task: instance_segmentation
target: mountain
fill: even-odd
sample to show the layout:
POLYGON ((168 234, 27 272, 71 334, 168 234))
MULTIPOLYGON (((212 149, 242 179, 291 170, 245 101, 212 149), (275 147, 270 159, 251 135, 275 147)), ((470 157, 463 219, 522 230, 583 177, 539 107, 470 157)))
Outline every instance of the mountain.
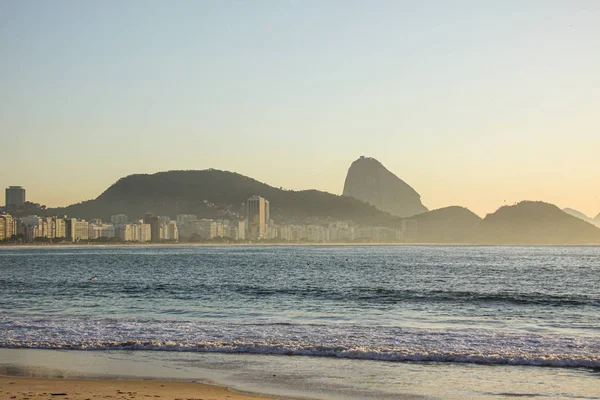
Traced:
POLYGON ((380 224, 392 220, 393 216, 356 199, 314 190, 296 191, 289 191, 276 188, 239 174, 220 170, 209 169, 200 171, 171 171, 152 174, 138 174, 125 177, 116 182, 95 199, 76 204, 63 208, 47 209, 46 215, 67 215, 84 219, 98 218, 107 219, 112 215, 122 213, 126 214, 132 219, 141 218, 146 212, 173 217, 178 214, 195 214, 201 218, 234 218, 244 213, 242 204, 250 197, 256 194, 264 197, 270 201, 271 217, 280 222, 316 218, 320 219, 329 218, 343 220, 352 220, 360 224, 380 224))
POLYGON ((577 244, 600 243, 600 229, 578 218, 564 212, 555 205, 542 202, 524 201, 512 206, 503 206, 494 213, 487 215, 483 220, 481 226, 481 241, 485 243, 502 244, 577 244))
POLYGON ((408 218, 404 224, 407 229, 407 240, 412 242, 423 243, 475 243, 478 239, 478 234, 482 220, 481 218, 466 208, 457 206, 452 206, 427 212, 408 218), (417 224, 411 226, 410 221, 415 221, 417 224))
POLYGON ((577 210, 570 208, 563 208, 562 211, 570 215, 578 218, 592 224, 596 224, 595 223, 594 219, 589 217, 583 213, 577 210))
POLYGON ((408 217, 426 212, 429 210, 421 203, 420 196, 413 188, 388 170, 376 159, 362 156, 352 163, 347 174, 344 186, 343 195, 355 198, 373 205, 379 209, 401 217, 408 217))

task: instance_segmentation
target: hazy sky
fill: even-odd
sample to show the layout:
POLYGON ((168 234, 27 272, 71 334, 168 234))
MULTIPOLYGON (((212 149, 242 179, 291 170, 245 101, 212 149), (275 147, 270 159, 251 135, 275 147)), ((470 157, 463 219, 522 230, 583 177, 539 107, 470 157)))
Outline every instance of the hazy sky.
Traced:
POLYGON ((340 194, 349 164, 361 155, 374 157, 416 189, 429 209, 461 204, 484 216, 503 204, 525 199, 549 201, 563 207, 573 207, 593 216, 600 212, 600 1, 444 1, 282 1, 26 1, 0 0, 0 131, 3 166, 0 170, 0 186, 25 185, 30 200, 55 207, 95 197, 123 175, 171 170, 215 168, 239 172, 278 187, 294 189, 315 188, 340 194))

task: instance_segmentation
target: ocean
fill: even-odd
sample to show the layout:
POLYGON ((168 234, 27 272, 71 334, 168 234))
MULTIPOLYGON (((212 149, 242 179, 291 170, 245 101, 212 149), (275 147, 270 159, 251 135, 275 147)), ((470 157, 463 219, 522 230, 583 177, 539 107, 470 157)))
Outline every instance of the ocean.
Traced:
POLYGON ((543 247, 465 246, 66 246, 0 248, 0 349, 0 372, 19 369, 29 363, 56 374, 114 374, 119 365, 134 365, 121 375, 196 379, 230 385, 236 389, 297 398, 509 398, 515 397, 600 399, 600 246, 549 246, 543 247))

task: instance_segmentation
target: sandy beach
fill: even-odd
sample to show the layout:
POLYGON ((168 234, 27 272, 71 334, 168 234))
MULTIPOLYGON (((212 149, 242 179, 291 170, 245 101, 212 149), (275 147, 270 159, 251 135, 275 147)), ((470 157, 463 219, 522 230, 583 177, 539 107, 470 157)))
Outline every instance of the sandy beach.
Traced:
POLYGON ((225 388, 192 382, 137 381, 133 380, 74 380, 9 377, 1 376, 0 381, 0 399, 42 399, 81 400, 104 399, 125 399, 129 400, 138 399, 186 400, 259 400, 268 398, 232 392, 225 388))

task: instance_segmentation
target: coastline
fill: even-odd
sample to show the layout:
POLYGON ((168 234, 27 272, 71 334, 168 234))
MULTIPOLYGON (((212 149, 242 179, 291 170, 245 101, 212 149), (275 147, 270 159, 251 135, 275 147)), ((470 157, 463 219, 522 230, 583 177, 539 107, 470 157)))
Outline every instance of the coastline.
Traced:
POLYGON ((256 396, 232 391, 227 388, 195 382, 185 382, 154 380, 88 379, 58 379, 11 376, 0 376, 0 399, 26 399, 45 396, 57 399, 84 400, 98 397, 112 399, 146 399, 151 398, 163 400, 192 399, 197 400, 209 398, 215 400, 266 400, 275 398, 256 396))
POLYGON ((557 244, 538 244, 534 243, 528 244, 518 243, 514 244, 500 243, 421 243, 400 243, 392 242, 364 243, 346 242, 304 243, 292 242, 290 243, 123 243, 109 244, 103 243, 95 244, 91 243, 79 244, 74 243, 44 244, 34 244, 30 243, 18 244, 0 244, 0 249, 29 248, 76 248, 95 247, 99 248, 140 247, 312 247, 339 247, 370 246, 409 247, 413 246, 420 247, 599 247, 600 243, 585 243, 575 244, 571 243, 557 244))

